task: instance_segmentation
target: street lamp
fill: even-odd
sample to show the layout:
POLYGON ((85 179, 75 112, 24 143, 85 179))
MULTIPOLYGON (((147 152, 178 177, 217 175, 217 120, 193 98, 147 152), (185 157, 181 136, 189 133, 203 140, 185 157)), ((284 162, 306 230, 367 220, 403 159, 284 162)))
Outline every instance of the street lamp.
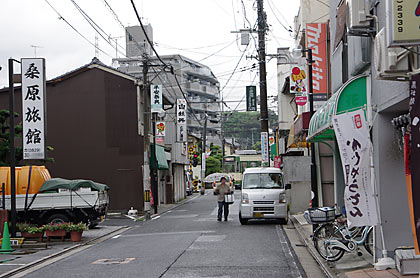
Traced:
MULTIPOLYGON (((312 80, 313 69, 312 62, 313 64, 312 55, 312 49, 310 48, 303 49, 299 44, 298 48, 292 49, 291 52, 292 57, 296 58, 300 58, 303 53, 307 53, 308 57, 307 59, 309 71, 308 70, 309 88, 309 93, 310 117, 311 119, 314 113, 313 100, 313 78, 312 80)), ((312 200, 312 207, 319 207, 318 200, 318 193, 317 180, 316 171, 315 150, 315 146, 312 142, 311 145, 311 189, 314 194, 314 198, 312 200)))

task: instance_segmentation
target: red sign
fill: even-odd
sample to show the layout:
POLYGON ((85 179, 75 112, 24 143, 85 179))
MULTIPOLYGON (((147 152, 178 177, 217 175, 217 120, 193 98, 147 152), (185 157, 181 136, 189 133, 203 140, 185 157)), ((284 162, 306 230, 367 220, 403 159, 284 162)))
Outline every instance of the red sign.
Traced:
POLYGON ((306 34, 307 48, 312 48, 313 70, 313 85, 314 101, 323 101, 327 100, 328 86, 328 82, 327 53, 327 23, 308 23, 306 26, 306 34))
POLYGON ((358 127, 358 129, 362 127, 362 123, 360 114, 358 114, 354 116, 354 122, 357 129, 358 127))
POLYGON ((281 157, 277 156, 275 157, 274 158, 274 167, 277 168, 281 168, 281 157))
POLYGON ((307 96, 296 96, 295 99, 296 104, 300 106, 302 106, 306 104, 307 102, 307 96))

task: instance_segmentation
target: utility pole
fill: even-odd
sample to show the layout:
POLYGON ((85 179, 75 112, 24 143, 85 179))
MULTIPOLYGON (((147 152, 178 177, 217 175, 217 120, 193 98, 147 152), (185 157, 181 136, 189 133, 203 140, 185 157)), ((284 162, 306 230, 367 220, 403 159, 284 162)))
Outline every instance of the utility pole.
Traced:
MULTIPOLYGON (((315 157, 315 143, 311 142, 311 189, 315 196, 314 197, 312 201, 312 207, 316 207, 320 206, 318 200, 319 198, 318 193, 319 195, 317 184, 316 162, 315 157)), ((310 114, 310 118, 312 118, 314 112, 313 101, 314 103, 313 96, 313 81, 312 77, 313 73, 313 69, 312 62, 313 64, 312 55, 312 49, 308 47, 307 51, 308 55, 308 65, 309 70, 308 74, 309 84, 309 94, 310 114)))
POLYGON ((269 149, 269 138, 268 134, 269 130, 268 121, 267 95, 266 70, 266 62, 265 43, 266 21, 266 16, 264 12, 263 5, 263 0, 257 0, 258 24, 258 54, 260 77, 260 112, 261 130, 261 134, 265 131, 267 135, 265 139, 267 142, 261 142, 262 149, 265 143, 268 147, 267 152, 268 158, 268 166, 270 166, 269 149))
POLYGON ((206 142, 207 124, 207 110, 206 108, 205 114, 205 118, 203 130, 202 150, 201 165, 201 180, 202 184, 200 192, 201 195, 204 195, 205 191, 205 185, 204 180, 206 176, 205 177, 206 169, 206 142))
POLYGON ((149 87, 147 83, 148 65, 148 61, 147 56, 144 56, 142 62, 142 67, 143 77, 142 84, 143 102, 144 136, 144 145, 143 143, 144 151, 144 158, 143 177, 143 181, 145 201, 145 214, 146 220, 151 220, 150 211, 150 181, 149 183, 150 172, 149 155, 151 154, 150 149, 150 140, 149 136, 150 128, 149 124, 150 122, 150 113, 148 113, 150 110, 150 98, 149 87))
MULTIPOLYGON (((10 58, 8 61, 9 73, 9 111, 10 115, 9 118, 10 122, 9 126, 10 154, 10 177, 11 199, 11 233, 12 237, 16 237, 16 185, 15 162, 15 147, 14 143, 15 137, 14 111, 14 80, 13 65, 14 59, 10 58)), ((3 192, 5 189, 3 186, 3 192)))
POLYGON ((224 165, 225 147, 225 142, 224 129, 224 125, 223 125, 225 118, 224 111, 223 94, 222 92, 222 99, 221 106, 222 104, 221 115, 221 125, 222 143, 222 174, 224 171, 224 165))

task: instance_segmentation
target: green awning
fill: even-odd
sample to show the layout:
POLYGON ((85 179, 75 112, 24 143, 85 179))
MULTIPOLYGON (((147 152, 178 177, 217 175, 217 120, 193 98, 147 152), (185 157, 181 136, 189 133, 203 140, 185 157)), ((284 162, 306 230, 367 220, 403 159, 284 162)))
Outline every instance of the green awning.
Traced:
POLYGON ((331 97, 322 107, 315 112, 310 121, 307 140, 313 142, 329 140, 333 140, 335 136, 332 126, 332 116, 354 111, 361 108, 366 107, 367 101, 367 75, 360 75, 350 79, 335 93, 331 97))
MULTIPOLYGON (((155 144, 156 149, 157 167, 157 169, 162 170, 168 170, 169 168, 166 157, 164 148, 162 146, 156 145, 155 144)), ((155 165, 154 161, 154 157, 153 152, 154 154, 154 148, 152 143, 151 145, 151 160, 150 158, 151 163, 151 167, 153 167, 153 165, 155 165)))

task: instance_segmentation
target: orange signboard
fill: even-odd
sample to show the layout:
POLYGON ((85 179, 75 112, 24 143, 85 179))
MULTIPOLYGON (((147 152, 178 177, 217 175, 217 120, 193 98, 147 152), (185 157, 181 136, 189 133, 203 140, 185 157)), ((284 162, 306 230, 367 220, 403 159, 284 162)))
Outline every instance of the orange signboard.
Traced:
POLYGON ((314 101, 323 101, 327 100, 328 92, 328 70, 327 63, 328 65, 327 56, 327 23, 308 23, 306 26, 306 36, 307 48, 312 48, 312 57, 313 61, 312 65, 313 73, 313 85, 314 101))

